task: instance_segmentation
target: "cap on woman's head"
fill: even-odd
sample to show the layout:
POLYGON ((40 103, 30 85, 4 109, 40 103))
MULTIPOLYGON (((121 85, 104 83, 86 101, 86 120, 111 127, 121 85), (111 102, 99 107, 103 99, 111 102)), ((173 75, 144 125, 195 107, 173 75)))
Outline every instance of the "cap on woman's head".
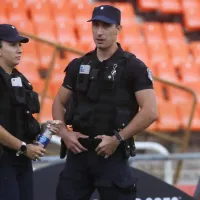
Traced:
POLYGON ((121 11, 117 8, 113 6, 109 5, 100 5, 102 6, 95 7, 92 14, 92 18, 89 20, 88 21, 88 22, 97 20, 105 22, 111 24, 116 24, 120 25, 121 21, 121 11))
POLYGON ((19 34, 17 30, 13 25, 7 24, 0 24, 0 40, 12 43, 20 42, 22 43, 26 43, 30 40, 27 38, 19 35, 19 34))

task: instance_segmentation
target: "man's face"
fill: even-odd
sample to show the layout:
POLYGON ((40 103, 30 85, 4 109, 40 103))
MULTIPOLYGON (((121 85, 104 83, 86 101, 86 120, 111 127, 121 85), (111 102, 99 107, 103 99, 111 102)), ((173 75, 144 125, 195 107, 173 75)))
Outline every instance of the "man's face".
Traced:
POLYGON ((120 30, 121 30, 121 26, 120 25, 110 24, 100 21, 96 20, 92 22, 92 26, 93 38, 97 48, 102 49, 106 49, 113 45, 114 42, 115 44, 117 40, 117 36, 120 30))
POLYGON ((4 41, 2 41, 2 47, 0 49, 0 61, 1 61, 10 67, 14 67, 20 63, 21 53, 22 55, 21 43, 17 42, 18 43, 11 43, 4 41))

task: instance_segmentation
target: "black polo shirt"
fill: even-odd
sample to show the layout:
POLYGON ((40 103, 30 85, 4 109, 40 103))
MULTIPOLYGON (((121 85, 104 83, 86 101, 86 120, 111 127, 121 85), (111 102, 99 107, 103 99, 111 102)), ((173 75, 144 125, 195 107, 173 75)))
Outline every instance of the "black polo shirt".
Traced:
MULTIPOLYGON (((141 90, 148 89, 153 89, 152 74, 149 68, 140 60, 133 55, 129 60, 128 59, 127 65, 124 70, 124 76, 127 82, 126 86, 130 87, 130 90, 134 93, 141 90)), ((63 82, 63 87, 64 87, 72 91, 75 91, 76 86, 76 82, 77 76, 79 72, 79 68, 82 63, 81 60, 83 59, 79 58, 76 58, 70 62, 66 69, 66 75, 63 82)), ((118 60, 119 58, 124 56, 124 52, 120 45, 118 43, 118 48, 116 52, 108 59, 101 62, 101 61, 97 58, 96 49, 92 52, 91 51, 92 57, 92 62, 96 62, 94 63, 97 68, 105 67, 107 62, 118 60)))

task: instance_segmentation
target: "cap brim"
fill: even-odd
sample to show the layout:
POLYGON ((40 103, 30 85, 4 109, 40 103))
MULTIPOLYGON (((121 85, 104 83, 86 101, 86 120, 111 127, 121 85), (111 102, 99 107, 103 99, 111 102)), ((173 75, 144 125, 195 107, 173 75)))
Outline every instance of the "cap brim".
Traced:
POLYGON ((91 19, 86 22, 96 21, 99 20, 97 21, 102 21, 107 23, 110 24, 117 24, 117 22, 107 17, 103 16, 96 16, 91 19))
POLYGON ((25 37, 19 35, 17 36, 12 38, 8 38, 2 39, 2 40, 13 43, 18 42, 25 43, 29 42, 29 39, 25 37))

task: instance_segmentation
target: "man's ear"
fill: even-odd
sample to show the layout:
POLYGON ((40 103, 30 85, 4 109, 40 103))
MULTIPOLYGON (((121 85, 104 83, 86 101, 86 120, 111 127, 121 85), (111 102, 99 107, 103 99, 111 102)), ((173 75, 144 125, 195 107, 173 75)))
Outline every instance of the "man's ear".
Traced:
POLYGON ((116 25, 117 31, 117 36, 119 34, 122 28, 122 26, 120 25, 116 25))

